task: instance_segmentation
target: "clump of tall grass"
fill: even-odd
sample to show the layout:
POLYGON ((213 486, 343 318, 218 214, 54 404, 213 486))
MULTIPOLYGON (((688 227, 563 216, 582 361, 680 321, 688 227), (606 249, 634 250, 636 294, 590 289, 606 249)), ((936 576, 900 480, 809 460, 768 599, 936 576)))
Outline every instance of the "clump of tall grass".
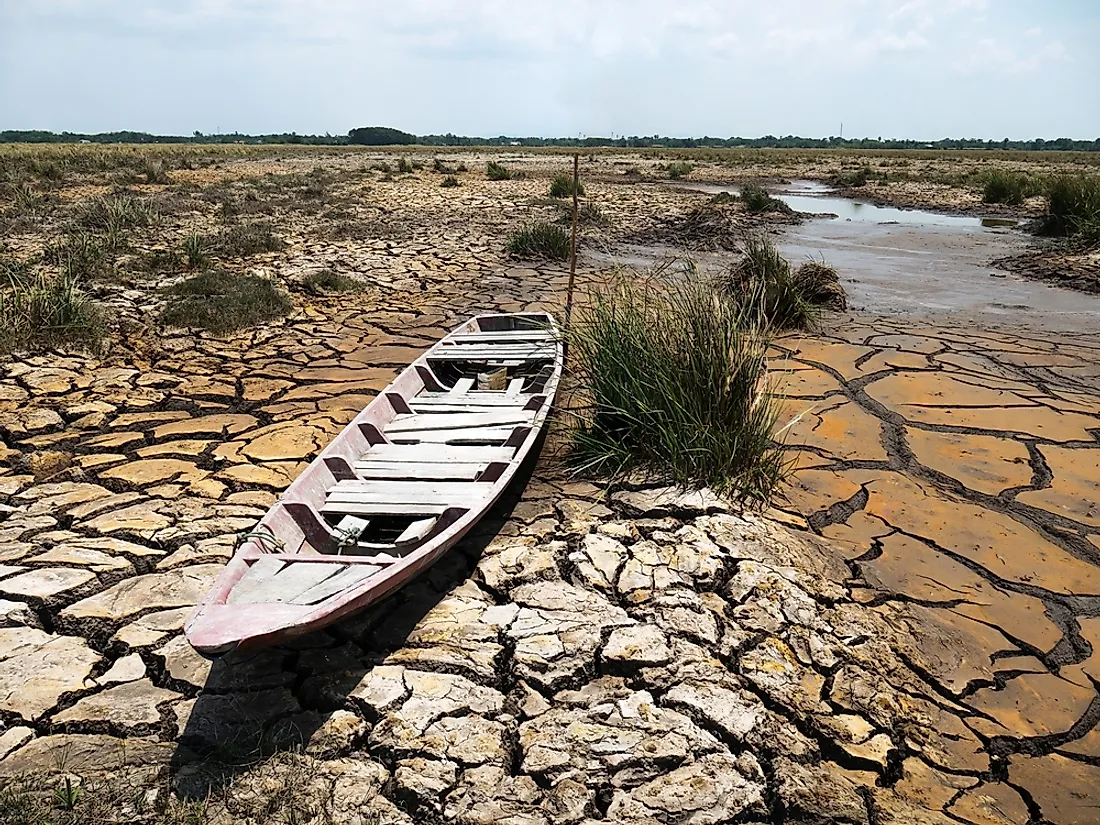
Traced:
POLYGON ((148 184, 156 184, 163 185, 171 182, 164 160, 151 158, 145 158, 142 170, 148 184))
POLYGON ((783 201, 773 197, 760 184, 750 183, 741 187, 740 198, 747 211, 754 213, 764 213, 768 212, 788 214, 792 212, 790 206, 783 201))
POLYGON ((405 174, 413 172, 413 165, 405 155, 399 157, 397 164, 397 172, 405 174))
POLYGON ((689 162, 683 161, 673 161, 666 164, 662 164, 659 168, 663 168, 667 173, 670 179, 677 180, 689 175, 694 170, 694 165, 689 162))
POLYGON ((497 181, 508 180, 512 178, 512 172, 506 167, 496 161, 489 161, 486 165, 486 176, 491 181, 497 181))
POLYGON ((460 184, 457 178, 453 175, 447 175, 442 180, 440 186, 444 188, 454 188, 459 186, 460 184))
POLYGON ((1047 191, 1047 208, 1040 224, 1040 232, 1045 235, 1070 237, 1075 241, 1087 246, 1100 245, 1100 176, 1076 175, 1063 175, 1050 180, 1047 191))
POLYGON ((983 202, 987 204, 996 204, 1019 205, 1027 198, 1041 193, 1042 189, 1040 184, 1031 175, 996 169, 989 172, 984 176, 983 193, 983 202))
POLYGON ((162 324, 172 327, 202 328, 218 335, 286 316, 292 306, 290 299, 269 280, 261 277, 211 270, 196 275, 167 288, 168 301, 161 315, 162 324))
POLYGON ((439 157, 433 157, 433 171, 442 174, 452 174, 455 170, 447 164, 439 157))
POLYGON ((286 243, 274 233, 268 225, 256 223, 231 226, 222 230, 217 237, 216 248, 220 254, 231 257, 243 257, 264 252, 280 251, 286 247, 286 243))
POLYGON ((559 225, 546 222, 541 222, 524 226, 510 233, 506 242, 507 251, 514 256, 527 259, 543 258, 563 261, 569 258, 571 250, 571 238, 569 233, 559 225))
POLYGON ((212 249, 212 243, 207 236, 193 232, 183 240, 181 247, 188 266, 192 270, 202 268, 208 263, 212 249))
MULTIPOLYGON (((574 194, 574 184, 573 177, 566 173, 562 172, 555 175, 550 184, 549 193, 552 198, 561 198, 572 197, 574 194)), ((578 197, 583 196, 585 193, 583 182, 577 181, 576 188, 576 193, 578 197)))
POLYGON ((80 285, 77 277, 63 270, 60 274, 43 272, 33 273, 24 265, 0 262, 0 349, 43 349, 69 345, 98 351, 104 334, 103 313, 80 285))
POLYGON ((751 236, 745 240, 742 257, 729 268, 720 281, 728 298, 759 325, 774 330, 807 330, 816 326, 824 309, 845 309, 847 300, 835 269, 823 261, 810 261, 795 269, 779 252, 766 236, 751 236))
POLYGON ((573 430, 568 460, 575 470, 612 478, 636 474, 685 487, 709 486, 724 494, 751 502, 767 502, 786 473, 782 448, 771 438, 780 412, 764 381, 768 339, 744 308, 727 299, 692 269, 685 277, 644 279, 631 272, 592 293, 579 312, 569 334, 570 353, 575 360, 578 383, 591 405, 573 430))

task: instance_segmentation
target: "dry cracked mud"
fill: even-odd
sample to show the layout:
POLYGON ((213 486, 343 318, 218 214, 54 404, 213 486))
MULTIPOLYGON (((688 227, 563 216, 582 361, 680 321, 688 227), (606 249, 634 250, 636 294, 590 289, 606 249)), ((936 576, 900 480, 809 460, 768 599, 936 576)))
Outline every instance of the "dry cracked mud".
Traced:
MULTIPOLYGON (((494 823, 561 825, 599 821, 630 823, 1091 823, 1100 820, 1094 789, 1100 776, 1100 501, 1100 345, 1089 337, 907 324, 903 319, 852 319, 819 336, 779 339, 771 366, 792 422, 787 437, 799 468, 780 507, 758 516, 740 513, 710 494, 648 489, 613 491, 559 476, 549 462, 436 567, 384 605, 285 647, 236 662, 206 662, 191 651, 180 631, 185 615, 231 552, 235 533, 248 528, 303 466, 398 370, 451 325, 475 311, 561 307, 567 276, 554 267, 509 264, 475 222, 436 237, 350 246, 302 238, 265 264, 290 279, 316 259, 365 273, 374 290, 363 296, 305 302, 283 321, 226 339, 172 332, 104 356, 25 356, 4 365, 0 386, 0 780, 35 773, 122 777, 196 798, 228 788, 215 822, 494 823)), ((502 195, 462 194, 479 215, 492 214, 502 195)), ((431 183, 412 189, 429 206, 448 196, 431 183)), ((150 296, 125 296, 136 316, 150 296)))

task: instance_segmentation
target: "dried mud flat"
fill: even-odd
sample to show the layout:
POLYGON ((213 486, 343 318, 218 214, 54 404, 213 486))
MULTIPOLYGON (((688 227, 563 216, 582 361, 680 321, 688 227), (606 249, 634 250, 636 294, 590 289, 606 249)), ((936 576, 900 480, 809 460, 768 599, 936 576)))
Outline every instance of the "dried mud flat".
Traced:
MULTIPOLYGON (((371 197, 344 209, 382 215, 395 237, 353 240, 322 237, 311 216, 282 216, 289 249, 240 264, 291 284, 316 265, 363 274, 372 289, 348 298, 304 299, 286 320, 226 339, 147 329, 160 297, 139 282, 111 297, 130 330, 106 356, 22 356, 5 365, 0 387, 0 778, 63 772, 92 782, 105 772, 145 788, 213 799, 210 822, 610 822, 1089 823, 1100 819, 1094 792, 1100 773, 1100 651, 1100 347, 1088 336, 906 324, 903 320, 853 319, 818 337, 780 339, 772 363, 791 418, 790 445, 802 448, 788 501, 763 516, 738 513, 707 493, 603 489, 557 475, 549 461, 467 541, 384 607, 245 662, 211 664, 194 655, 179 633, 184 617, 231 551, 234 533, 249 527, 300 468, 399 369, 450 325, 478 310, 561 309, 567 275, 556 267, 516 265, 504 258, 498 230, 530 216, 545 182, 534 167, 528 180, 442 191, 428 175, 372 183, 371 197)), ((595 183, 591 195, 619 227, 683 203, 657 188, 595 183)), ((128 796, 116 813, 121 822, 152 816, 128 796)), ((210 218, 184 214, 173 232, 210 218)))

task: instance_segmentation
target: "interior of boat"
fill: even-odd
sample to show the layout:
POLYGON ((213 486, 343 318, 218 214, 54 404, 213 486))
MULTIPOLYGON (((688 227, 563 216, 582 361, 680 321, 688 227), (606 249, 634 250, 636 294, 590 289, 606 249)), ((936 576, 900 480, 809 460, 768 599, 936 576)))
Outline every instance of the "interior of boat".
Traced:
POLYGON ((228 595, 227 603, 254 604, 272 600, 309 605, 356 584, 418 549, 472 510, 484 510, 500 492, 498 483, 547 413, 558 374, 559 336, 544 314, 481 317, 439 342, 388 388, 380 399, 363 411, 320 455, 246 539, 241 555, 252 563, 228 595))

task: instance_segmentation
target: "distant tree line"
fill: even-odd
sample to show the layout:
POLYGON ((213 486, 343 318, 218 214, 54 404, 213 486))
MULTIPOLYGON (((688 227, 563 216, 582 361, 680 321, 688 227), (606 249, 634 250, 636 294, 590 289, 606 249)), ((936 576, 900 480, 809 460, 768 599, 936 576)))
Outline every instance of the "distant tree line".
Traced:
POLYGON ((995 149, 1041 151, 1100 151, 1100 138, 1091 141, 1066 138, 1022 140, 943 139, 934 141, 870 138, 851 139, 838 137, 814 138, 768 135, 756 138, 730 137, 681 138, 654 136, 559 138, 498 136, 494 137, 471 137, 448 134, 419 136, 388 127, 373 126, 353 129, 346 135, 300 135, 294 132, 277 134, 248 135, 235 132, 227 134, 206 134, 196 131, 190 136, 155 135, 130 131, 91 134, 29 130, 0 130, 0 143, 74 143, 84 141, 95 143, 169 144, 178 143, 203 144, 274 144, 387 146, 392 145, 421 145, 445 147, 483 146, 559 147, 593 148, 604 147, 635 148, 826 148, 919 150, 924 149, 995 149))

